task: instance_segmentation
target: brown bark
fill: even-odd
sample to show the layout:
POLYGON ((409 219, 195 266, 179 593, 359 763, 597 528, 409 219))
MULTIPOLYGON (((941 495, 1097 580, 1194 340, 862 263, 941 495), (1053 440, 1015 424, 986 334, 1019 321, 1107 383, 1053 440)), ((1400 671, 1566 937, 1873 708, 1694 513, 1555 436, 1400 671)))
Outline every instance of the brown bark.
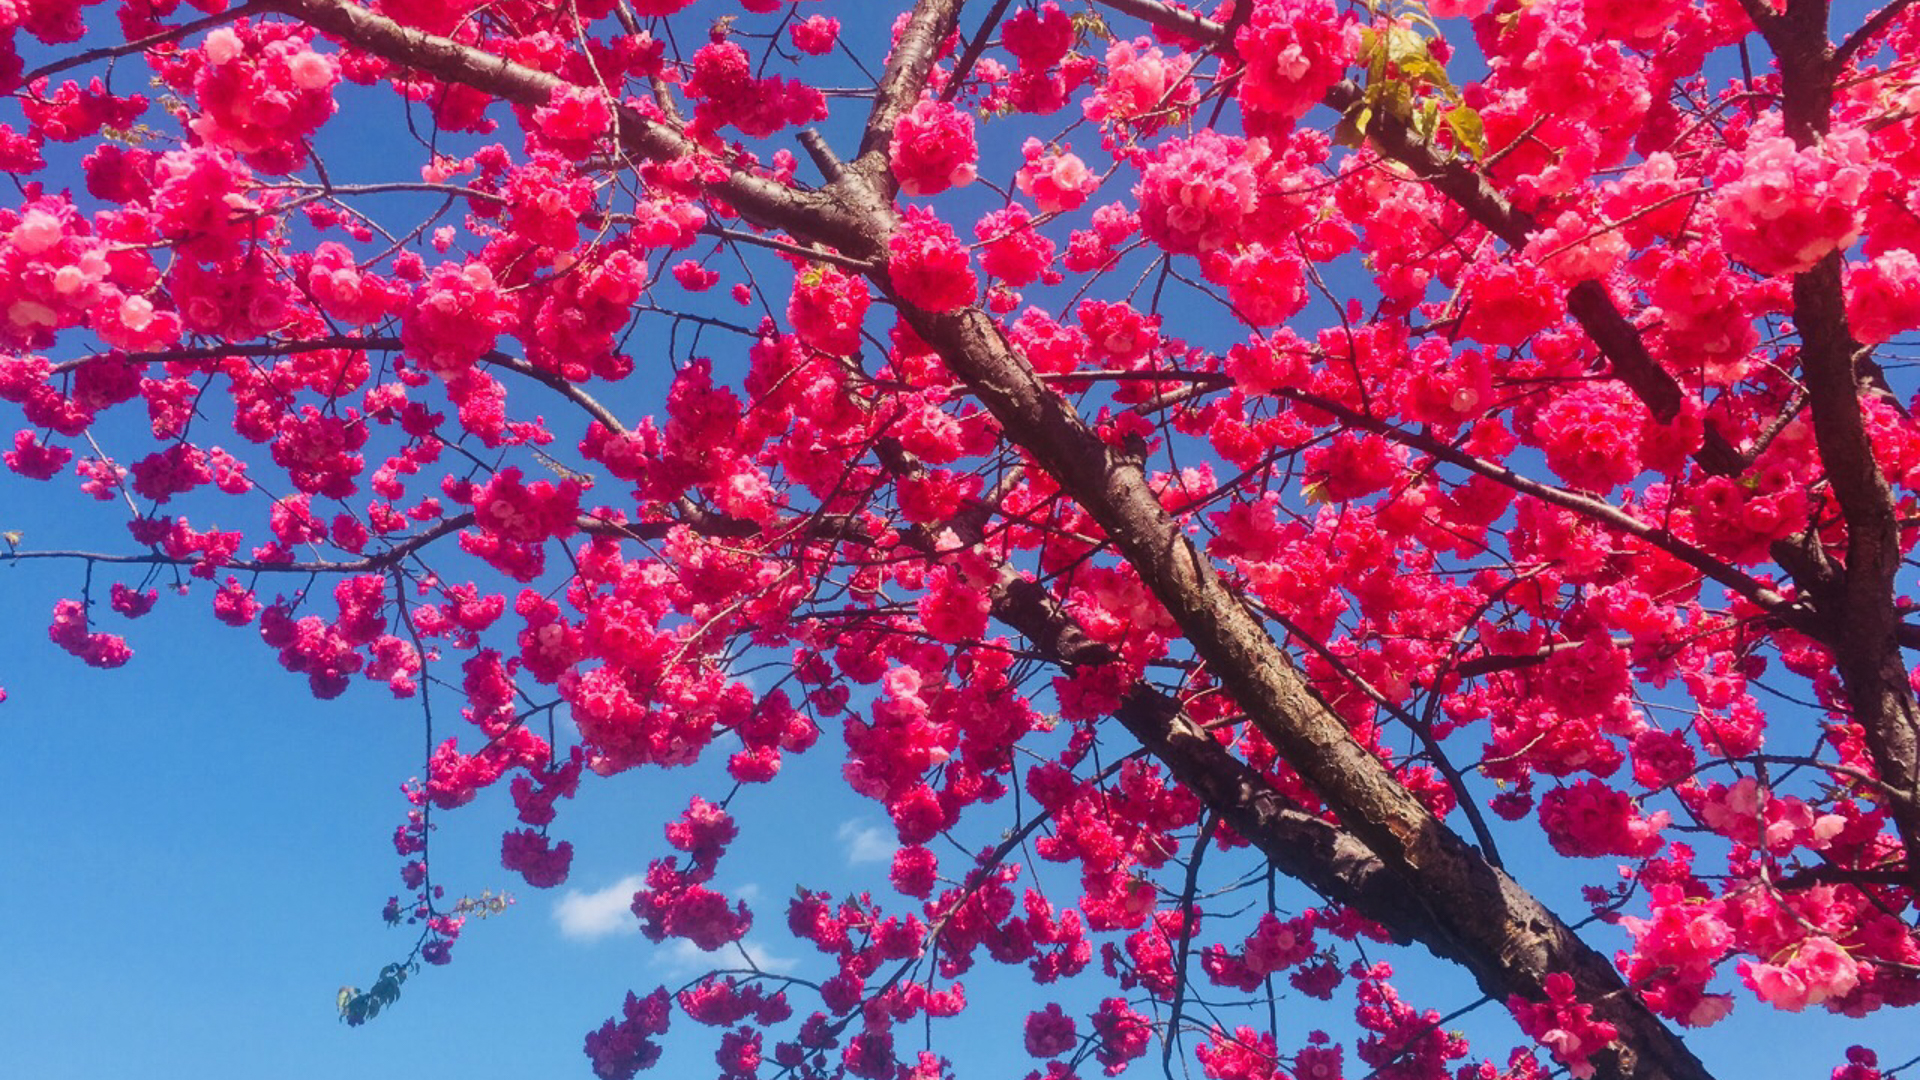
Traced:
MULTIPOLYGON (((1828 484, 1847 528, 1843 567, 1814 562, 1806 568, 1822 577, 1804 583, 1822 606, 1819 615, 1855 722, 1861 726, 1882 787, 1881 800, 1906 847, 1909 886, 1920 888, 1920 790, 1920 711, 1901 649, 1901 621, 1896 602, 1896 579, 1902 560, 1899 519, 1892 490, 1878 463, 1867 428, 1861 395, 1883 393, 1864 366, 1870 352, 1851 333, 1845 310, 1841 254, 1835 251, 1792 279, 1793 320, 1801 339, 1800 360, 1816 441, 1828 484)), ((1802 148, 1820 145, 1830 128, 1836 64, 1828 36, 1827 0, 1791 0, 1782 14, 1748 3, 1749 12, 1776 55, 1781 77, 1781 109, 1786 132, 1802 148)))
MULTIPOLYGON (((1604 957, 1580 940, 1571 928, 1429 812, 1308 688, 1297 670, 1150 491, 1140 463, 1111 450, 1005 341, 985 313, 928 314, 894 298, 903 316, 993 413, 1004 431, 1089 512, 1178 622, 1192 646, 1246 715, 1336 814, 1340 829, 1286 809, 1215 742, 1181 721, 1177 708, 1136 691, 1119 718, 1180 777, 1280 864, 1389 922, 1393 930, 1466 967, 1490 997, 1540 999, 1549 973, 1572 974, 1581 998, 1620 1029, 1619 1042, 1593 1059, 1601 1076, 1705 1080, 1710 1075, 1674 1032, 1644 1008, 1604 957)), ((872 266, 871 279, 891 297, 883 243, 895 220, 870 180, 854 171, 822 192, 804 192, 736 172, 712 188, 751 219, 835 248, 872 266)), ((464 46, 413 31, 339 0, 274 0, 277 7, 375 54, 527 104, 538 104, 559 87, 558 80, 464 46)), ((879 110, 895 109, 918 93, 919 85, 894 71, 925 71, 924 51, 952 30, 959 0, 928 0, 919 5, 884 80, 879 110)), ((626 113, 618 136, 628 153, 659 160, 694 149, 675 132, 626 113)))

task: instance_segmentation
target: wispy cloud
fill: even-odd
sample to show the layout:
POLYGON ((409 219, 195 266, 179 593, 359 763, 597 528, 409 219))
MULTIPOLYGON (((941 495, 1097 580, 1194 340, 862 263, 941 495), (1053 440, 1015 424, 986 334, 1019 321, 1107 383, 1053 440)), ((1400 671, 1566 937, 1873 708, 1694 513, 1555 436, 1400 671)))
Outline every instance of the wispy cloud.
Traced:
MULTIPOLYGON (((592 942, 611 936, 639 933, 639 921, 630 910, 633 894, 644 885, 644 877, 632 874, 594 892, 568 891, 554 904, 553 917, 563 937, 580 942, 592 942)), ((739 967, 739 953, 730 947, 708 954, 686 939, 672 939, 648 951, 648 962, 668 977, 680 977, 701 973, 719 967, 739 967)), ((757 942, 748 939, 739 943, 754 966, 771 973, 788 973, 798 967, 799 960, 773 953, 757 942)), ((752 902, 764 891, 750 882, 733 892, 734 897, 752 902)))
POLYGON ((837 830, 837 837, 843 846, 846 861, 850 864, 877 863, 890 862, 898 845, 893 834, 886 830, 865 823, 858 818, 843 823, 837 830))
MULTIPOLYGON (((649 954, 649 963, 667 977, 683 977, 707 972, 717 968, 739 967, 739 954, 730 946, 708 953, 687 940, 676 938, 662 944, 649 954)), ((756 968, 775 974, 790 972, 798 966, 799 960, 774 954, 755 941, 744 940, 738 944, 756 968)))
POLYGON ((554 905, 553 915, 562 935, 570 939, 587 942, 618 934, 638 933, 639 922, 630 909, 633 896, 644 884, 643 876, 637 874, 628 876, 600 890, 587 892, 569 889, 554 905))

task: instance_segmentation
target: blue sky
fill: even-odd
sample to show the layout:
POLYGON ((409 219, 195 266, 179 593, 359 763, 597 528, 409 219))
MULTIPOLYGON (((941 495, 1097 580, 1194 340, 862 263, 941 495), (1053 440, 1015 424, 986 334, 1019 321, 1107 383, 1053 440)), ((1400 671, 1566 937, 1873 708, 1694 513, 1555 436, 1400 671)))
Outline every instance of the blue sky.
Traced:
MULTIPOLYGON (((362 684, 334 703, 313 701, 300 678, 277 670, 253 630, 229 630, 204 616, 204 598, 168 598, 129 630, 136 660, 110 673, 85 668, 45 641, 45 612, 77 583, 73 565, 0 565, 0 680, 12 697, 0 710, 8 751, 0 791, 0 858, 9 869, 0 897, 0 951, 8 980, 0 988, 0 1076, 79 1080, 122 1076, 248 1078, 589 1076, 579 1041, 633 991, 684 984, 704 959, 685 946, 650 947, 624 911, 634 876, 666 849, 658 827, 695 793, 724 790, 700 769, 637 772, 586 784, 554 828, 578 847, 571 881, 555 891, 531 890, 497 866, 498 836, 513 816, 504 798, 489 796, 448 816, 435 841, 436 876, 467 892, 505 887, 517 900, 505 915, 470 924, 448 967, 423 971, 391 1011, 357 1030, 338 1023, 332 998, 342 983, 364 984, 412 939, 381 924, 378 909, 399 883, 388 838, 404 810, 397 783, 417 770, 421 741, 415 708, 362 684)), ((830 738, 774 783, 740 798, 744 836, 723 864, 720 887, 762 904, 750 944, 768 969, 819 975, 821 965, 783 929, 784 899, 797 882, 834 891, 882 887, 891 838, 880 815, 844 790, 830 738)), ((1877 1046, 1893 1063, 1918 1050, 1903 1015, 1886 1011, 1862 1024, 1766 1011, 1741 991, 1732 1019, 1690 1039, 1723 1076, 1825 1077, 1851 1041, 1877 1046)), ((935 1031, 935 1046, 961 1065, 960 1076, 1020 1076, 1031 1066, 1018 1046, 1020 1017, 1050 998, 1012 973, 983 964, 965 978, 974 1008, 935 1031)), ((1475 997, 1456 971, 1387 952, 1415 975, 1402 986, 1412 1000, 1447 1012, 1475 997)), ((1519 874, 1569 912, 1573 881, 1554 872, 1554 857, 1513 837, 1502 839, 1519 874)), ((702 1075, 711 1064, 711 1037, 677 1032, 658 1075, 702 1075)), ((1339 1009, 1291 1001, 1281 1008, 1283 1047, 1313 1027, 1343 1030, 1339 1009)), ((36 485, 0 476, 0 511, 10 525, 47 507, 36 485)), ((1460 1025, 1506 1038, 1505 1020, 1486 1008, 1460 1025)), ((1067 1000, 1089 1000, 1100 981, 1082 979, 1067 1000)))
MULTIPOLYGON (((78 565, 0 563, 0 681, 12 698, 0 708, 6 763, 0 766, 0 958, 0 1077, 75 1080, 139 1075, 166 1078, 586 1077, 580 1037, 617 1009, 626 991, 684 983, 706 958, 646 944, 625 911, 634 876, 666 849, 658 828, 695 794, 724 792, 715 770, 648 771, 584 784, 553 830, 577 847, 572 879, 557 891, 532 890, 498 867, 498 835, 512 820, 502 792, 447 817, 435 840, 436 877, 461 892, 506 888, 517 900, 505 915, 469 925, 449 967, 422 972, 393 1010, 358 1030, 337 1022, 333 997, 341 984, 366 984, 382 964, 407 952, 412 932, 385 928, 379 908, 400 887, 389 837, 406 810, 397 785, 420 769, 418 708, 361 683, 336 702, 313 701, 302 679, 279 670, 253 630, 230 630, 207 617, 204 589, 184 601, 167 595, 153 614, 131 625, 99 608, 100 627, 128 632, 137 657, 118 672, 89 670, 50 645, 44 630, 54 600, 78 593, 78 565)), ((882 888, 890 833, 881 814, 843 789, 831 737, 773 784, 741 798, 746 835, 724 864, 720 886, 762 903, 751 943, 764 967, 818 975, 821 967, 784 933, 784 900, 797 882, 826 889, 882 888)), ((1863 1025, 1763 1011, 1742 992, 1734 1018, 1695 1041, 1722 1076, 1825 1077, 1849 1041, 1868 1041, 1897 1062, 1916 1050, 1901 1017, 1886 1013, 1863 1025)), ((976 1007, 936 1040, 966 1076, 1019 1076, 1032 1066, 1018 1046, 1019 1017, 1048 999, 1018 976, 979 968, 965 979, 976 1007)), ((0 473, 0 529, 22 529, 26 546, 129 550, 116 508, 81 503, 64 481, 56 489, 0 473)), ((337 124, 327 159, 337 178, 391 178, 363 113, 350 134, 337 124)), ((1448 1010, 1473 999, 1456 972, 1431 965, 1404 988, 1423 1005, 1448 1010)), ((1519 873, 1570 911, 1571 880, 1552 877, 1552 857, 1511 839, 1519 873)), ((671 1046, 659 1075, 704 1075, 712 1047, 706 1036, 671 1046)), ((1314 1025, 1344 1032, 1337 1009, 1283 1010, 1283 1047, 1314 1025)), ((885 23, 863 23, 839 5, 851 31, 872 38, 885 23)), ((1098 991, 1097 979, 1072 990, 1081 999, 1098 991)), ((987 841, 1006 822, 982 822, 987 841)))

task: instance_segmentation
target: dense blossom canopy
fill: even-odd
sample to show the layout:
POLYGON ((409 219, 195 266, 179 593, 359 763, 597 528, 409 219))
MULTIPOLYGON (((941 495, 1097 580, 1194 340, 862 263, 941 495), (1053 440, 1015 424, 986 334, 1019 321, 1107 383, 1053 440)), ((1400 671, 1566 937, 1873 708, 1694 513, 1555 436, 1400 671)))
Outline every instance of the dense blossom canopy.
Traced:
MULTIPOLYGON (((341 1005, 355 1023, 390 1003, 417 962, 447 963, 467 912, 432 874, 431 831, 490 785, 511 793, 500 863, 539 889, 568 879, 567 798, 646 768, 703 767, 714 788, 674 815, 631 911, 651 940, 684 939, 732 971, 633 994, 584 1043, 597 1075, 620 1080, 654 1064, 673 1025, 712 1025, 719 1076, 949 1076, 939 1032, 976 1022, 1022 1044, 1044 1080, 1118 1073, 1159 1046, 1211 1079, 1711 1077, 1683 1031, 1816 1007, 1852 1017, 1920 1003, 1920 705, 1906 651, 1920 647, 1908 560, 1920 529, 1920 403, 1898 360, 1920 326, 1920 4, 1829 11, 1829 0, 920 0, 897 11, 831 0, 0 0, 0 154, 19 191, 0 208, 0 458, 53 514, 97 499, 125 521, 86 550, 6 550, 72 569, 65 594, 8 603, 86 665, 137 664, 138 619, 158 604, 205 607, 324 699, 369 682, 425 716, 429 680, 456 693, 463 722, 411 768, 390 919, 420 928, 414 951, 341 1005), (784 911, 727 894, 718 875, 741 831, 792 826, 760 793, 797 754, 837 755, 845 785, 886 814, 898 843, 885 896, 803 886, 784 911), (1471 1043, 1393 981, 1414 950, 1459 966, 1512 1022, 1471 1043), (764 972, 738 944, 753 927, 813 946, 805 977, 764 972), (1026 1002, 968 1002, 966 974, 991 962, 1046 986, 1026 1002), (1342 1002, 1352 1025, 1318 1032, 1271 1019, 1305 997, 1342 1002), (1586 886, 1571 911, 1539 900, 1541 881, 1586 886), (1515 845, 1563 859, 1521 868, 1500 856, 1515 845)), ((1875 1053, 1856 1047, 1834 1077, 1876 1080, 1875 1053)))

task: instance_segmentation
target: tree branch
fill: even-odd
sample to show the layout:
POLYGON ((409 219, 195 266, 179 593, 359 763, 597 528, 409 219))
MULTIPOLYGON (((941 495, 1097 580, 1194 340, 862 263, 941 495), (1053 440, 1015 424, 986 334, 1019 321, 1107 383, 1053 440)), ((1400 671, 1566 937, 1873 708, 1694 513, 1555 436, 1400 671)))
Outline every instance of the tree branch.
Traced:
MULTIPOLYGON (((1827 582, 1829 642, 1849 702, 1884 786, 1883 801, 1906 848, 1909 884, 1920 888, 1920 708, 1900 648, 1900 621, 1895 590, 1902 559, 1899 512, 1891 489, 1877 461, 1861 401, 1860 361, 1867 352, 1850 331, 1845 309, 1841 252, 1833 251, 1812 268, 1793 275, 1793 321, 1801 339, 1800 360, 1818 449, 1828 483, 1846 525, 1846 555, 1838 582, 1827 582)), ((1820 144, 1830 127, 1835 66, 1826 34, 1826 0, 1790 0, 1785 16, 1761 29, 1776 53, 1782 81, 1782 111, 1787 132, 1803 148, 1820 144)))
POLYGON ((19 80, 20 86, 30 86, 39 79, 100 60, 111 59, 143 52, 155 46, 175 41, 203 30, 226 24, 268 8, 268 4, 259 0, 252 0, 221 12, 166 29, 136 40, 85 50, 48 63, 22 75, 19 80))
MULTIPOLYGON (((474 524, 474 515, 468 512, 445 519, 429 528, 400 540, 384 551, 355 560, 342 561, 312 560, 297 562, 264 562, 256 560, 235 560, 219 563, 217 568, 249 573, 353 574, 385 571, 432 542, 474 524)), ((116 554, 61 550, 57 551, 0 551, 0 562, 8 562, 59 559, 118 565, 195 566, 204 563, 202 559, 170 556, 157 552, 138 554, 116 554)))
POLYGON ((1905 11, 1914 0, 1892 0, 1874 13, 1845 39, 1832 53, 1831 62, 1836 72, 1843 70, 1861 50, 1905 11))
POLYGON ((853 167, 865 173, 886 199, 891 197, 896 187, 887 173, 887 149, 899 117, 912 108, 925 88, 941 44, 954 32, 964 0, 919 0, 894 46, 877 89, 875 101, 866 122, 853 167))
MULTIPOLYGON (((1405 166, 1468 213, 1471 218, 1517 252, 1525 247, 1536 225, 1529 214, 1513 206, 1467 162, 1437 150, 1386 109, 1373 110, 1365 133, 1383 156, 1405 166)), ((1611 365, 1612 373, 1640 399, 1659 422, 1669 423, 1679 414, 1685 396, 1677 381, 1652 357, 1638 331, 1597 282, 1586 282, 1574 287, 1567 296, 1567 308, 1611 365)), ((1211 44, 1214 48, 1232 54, 1233 44, 1219 24, 1150 0, 1098 0, 1102 4, 1211 44)), ((1710 426, 1696 460, 1711 473, 1736 476, 1745 466, 1737 452, 1710 426)), ((1330 87, 1322 103, 1344 115, 1363 100, 1363 89, 1349 80, 1330 87)))
MULTIPOLYGON (((1609 960, 1579 939, 1572 929, 1433 816, 1309 691, 1301 675, 1157 501, 1139 464, 1108 447, 1005 341, 984 311, 933 314, 900 301, 884 268, 885 238, 896 223, 891 209, 845 192, 805 193, 735 171, 709 187, 755 221, 832 244, 850 256, 875 260, 874 281, 897 305, 903 317, 992 411, 1004 431, 1103 527, 1245 713, 1404 892, 1398 904, 1422 909, 1428 917, 1396 916, 1396 929, 1419 928, 1430 948, 1465 965, 1490 996, 1544 999, 1544 978, 1553 971, 1572 974, 1582 1000, 1619 1029, 1621 1042, 1593 1058, 1603 1075, 1706 1080, 1708 1073, 1682 1042, 1625 987, 1609 960)), ((420 34, 336 0, 275 0, 276 6, 381 55, 528 104, 540 104, 559 81, 477 50, 420 34)), ((863 143, 863 154, 875 152, 886 114, 917 94, 934 48, 952 27, 959 0, 922 0, 904 36, 863 143)), ((679 135, 623 109, 620 144, 642 157, 662 160, 693 151, 679 135)), ((1201 731, 1174 743, 1170 716, 1146 734, 1170 754, 1212 738, 1201 731)))
POLYGON ((1543 1000, 1546 974, 1565 971, 1574 977, 1581 999, 1620 1029, 1621 1045, 1594 1058, 1604 1075, 1705 1080, 1710 1075, 1679 1038, 1629 991, 1606 958, 1579 939, 1572 929, 1430 813, 1309 689, 1296 668, 1233 594, 1154 495, 1139 464, 1108 447, 1035 373, 981 310, 936 316, 894 298, 904 317, 991 410, 1002 426, 1101 526, 1176 621, 1214 675, 1293 769, 1324 799, 1340 823, 1371 851, 1428 912, 1426 945, 1468 968, 1488 995, 1543 1000))

